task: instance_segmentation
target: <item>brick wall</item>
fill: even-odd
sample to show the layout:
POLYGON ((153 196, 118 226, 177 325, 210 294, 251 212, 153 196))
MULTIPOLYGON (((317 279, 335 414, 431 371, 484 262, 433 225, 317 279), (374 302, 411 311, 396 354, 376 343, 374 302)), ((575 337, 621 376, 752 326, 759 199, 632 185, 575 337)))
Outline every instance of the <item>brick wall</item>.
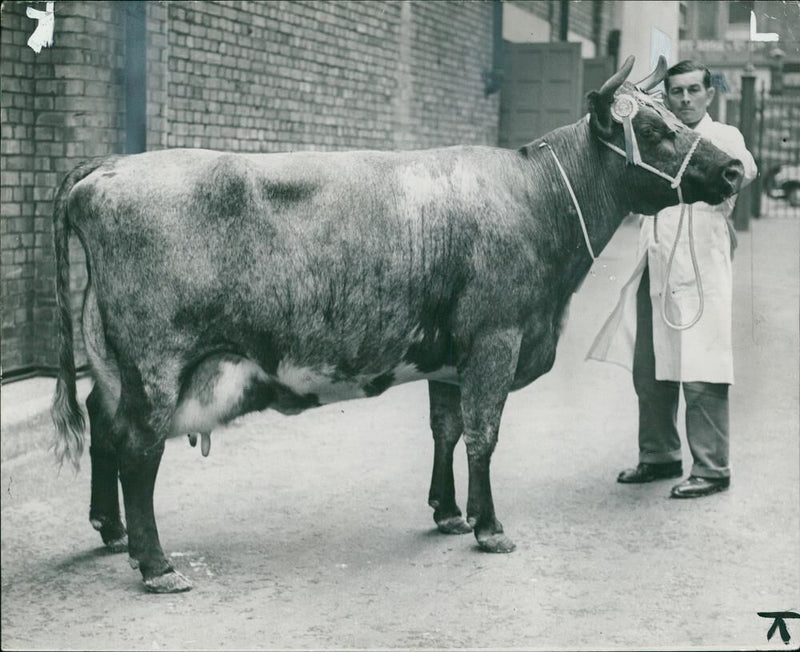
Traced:
MULTIPOLYGON (((215 2, 151 1, 146 4, 147 45, 147 148, 205 147, 238 151, 282 151, 302 149, 409 148, 456 144, 496 144, 499 97, 485 95, 482 75, 492 64, 492 8, 490 2, 333 2, 215 2)), ((56 1, 55 45, 37 55, 24 44, 36 25, 24 15, 27 4, 43 8, 45 3, 4 1, 2 7, 2 223, 2 372, 56 364, 51 220, 53 193, 64 174, 84 157, 124 152, 124 3, 104 1, 56 1)), ((71 253, 76 314, 85 277, 81 248, 73 242, 71 253)))
POLYGON ((282 2, 172 3, 166 5, 166 28, 157 28, 167 39, 165 118, 167 146, 211 147, 245 151, 280 151, 301 149, 406 148, 461 143, 496 143, 497 97, 485 98, 481 73, 491 67, 491 7, 489 3, 441 2, 282 2))

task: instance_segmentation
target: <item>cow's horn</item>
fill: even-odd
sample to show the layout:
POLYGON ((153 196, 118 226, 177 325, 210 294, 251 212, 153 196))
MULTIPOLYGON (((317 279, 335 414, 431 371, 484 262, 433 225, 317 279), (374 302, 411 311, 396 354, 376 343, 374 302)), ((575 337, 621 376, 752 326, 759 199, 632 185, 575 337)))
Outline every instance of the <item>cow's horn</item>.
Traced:
POLYGON ((656 67, 654 71, 641 81, 634 85, 639 88, 639 89, 646 92, 650 90, 660 83, 665 77, 668 68, 666 60, 664 56, 660 54, 656 67))
POLYGON ((605 82, 599 91, 599 95, 606 98, 610 101, 616 91, 627 78, 630 73, 636 58, 631 54, 626 60, 621 68, 610 78, 605 82))

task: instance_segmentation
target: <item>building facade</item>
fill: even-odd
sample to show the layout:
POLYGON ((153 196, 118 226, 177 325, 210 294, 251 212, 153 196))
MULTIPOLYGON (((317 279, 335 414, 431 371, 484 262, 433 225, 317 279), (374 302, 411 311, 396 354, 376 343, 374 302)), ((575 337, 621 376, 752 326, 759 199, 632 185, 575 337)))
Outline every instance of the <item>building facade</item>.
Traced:
POLYGON ((637 59, 631 74, 632 78, 642 78, 649 73, 661 53, 672 63, 677 62, 679 53, 679 27, 681 3, 676 1, 650 2, 596 0, 579 2, 562 2, 558 0, 510 0, 504 3, 503 20, 503 38, 511 43, 567 41, 581 43, 581 57, 588 59, 610 56, 618 63, 632 53, 637 59))
POLYGON ((746 71, 755 75, 757 92, 764 91, 766 95, 800 94, 800 4, 778 0, 711 0, 703 2, 681 1, 680 49, 683 57, 704 62, 718 77, 719 100, 711 107, 711 113, 717 119, 738 124, 738 104, 741 93, 741 77, 746 71))

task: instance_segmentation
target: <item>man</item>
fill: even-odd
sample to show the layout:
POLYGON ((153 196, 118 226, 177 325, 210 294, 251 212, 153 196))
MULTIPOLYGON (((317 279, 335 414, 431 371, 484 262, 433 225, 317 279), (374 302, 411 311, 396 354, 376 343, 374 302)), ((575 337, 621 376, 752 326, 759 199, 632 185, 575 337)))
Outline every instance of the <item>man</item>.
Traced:
MULTIPOLYGON (((736 198, 730 198, 716 207, 700 202, 692 204, 692 227, 700 284, 696 282, 688 232, 688 206, 673 206, 653 216, 642 216, 639 245, 639 262, 631 279, 623 287, 619 304, 599 333, 587 357, 620 363, 632 369, 639 406, 639 466, 622 471, 617 478, 620 483, 642 483, 677 477, 683 475, 681 445, 677 427, 677 412, 681 384, 686 404, 686 435, 693 459, 690 477, 672 488, 672 498, 700 497, 728 489, 730 483, 728 390, 733 378, 731 307, 732 299, 731 261, 736 238, 729 220, 736 198), (668 263, 683 209, 685 215, 673 261, 668 263), (682 330, 696 318, 702 306, 702 313, 694 325, 682 330), (662 315, 662 295, 667 292, 662 315)), ((704 65, 683 60, 668 70, 665 82, 667 105, 682 122, 743 163, 745 174, 743 185, 755 178, 757 168, 737 128, 712 121, 706 111, 714 96, 710 72, 704 65)))

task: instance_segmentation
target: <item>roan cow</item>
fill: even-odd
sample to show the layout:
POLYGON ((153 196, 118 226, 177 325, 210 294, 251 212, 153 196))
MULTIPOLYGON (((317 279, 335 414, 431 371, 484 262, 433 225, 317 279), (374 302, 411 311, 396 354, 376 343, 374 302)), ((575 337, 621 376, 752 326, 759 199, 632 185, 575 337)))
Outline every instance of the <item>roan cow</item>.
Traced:
POLYGON ((77 464, 83 450, 83 415, 77 403, 69 294, 68 236, 74 230, 85 249, 89 274, 83 309, 83 335, 95 383, 87 403, 91 434, 92 491, 90 519, 109 548, 127 550, 151 592, 187 591, 192 584, 171 566, 160 545, 153 509, 154 485, 166 437, 209 431, 246 412, 273 408, 287 415, 339 400, 377 395, 395 384, 427 378, 435 456, 429 498, 439 530, 450 533, 474 532, 481 550, 508 553, 515 548, 495 514, 490 485, 490 463, 507 394, 532 382, 553 365, 561 321, 570 298, 626 214, 632 211, 651 214, 680 200, 718 203, 738 190, 743 167, 682 124, 647 92, 664 76, 665 62, 637 87, 625 81, 633 65, 633 57, 589 99, 589 115, 517 150, 483 147, 455 147, 422 151, 254 154, 178 149, 87 161, 69 173, 56 195, 54 213, 61 366, 53 407, 57 456, 77 464), (466 520, 456 502, 452 469, 453 449, 462 432, 466 443, 469 477, 466 520), (121 481, 128 532, 120 519, 117 480, 121 481))

